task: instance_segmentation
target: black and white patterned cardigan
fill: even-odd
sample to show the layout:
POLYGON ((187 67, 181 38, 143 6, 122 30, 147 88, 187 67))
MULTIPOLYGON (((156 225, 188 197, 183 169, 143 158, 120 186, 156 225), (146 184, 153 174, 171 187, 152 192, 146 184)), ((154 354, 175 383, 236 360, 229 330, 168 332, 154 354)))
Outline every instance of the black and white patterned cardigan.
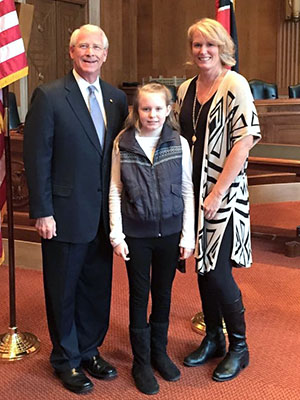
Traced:
MULTIPOLYGON (((233 246, 231 258, 238 266, 250 267, 252 262, 249 209, 249 198, 246 172, 247 160, 242 169, 227 191, 214 220, 204 220, 203 205, 204 199, 211 190, 222 170, 227 157, 234 144, 245 137, 250 135, 254 136, 254 143, 258 142, 261 137, 257 113, 247 79, 235 72, 229 70, 224 77, 214 97, 208 113, 201 177, 198 226, 197 233, 197 247, 196 251, 197 267, 199 273, 205 273, 215 268, 221 242, 229 219, 233 215, 233 246)), ((178 99, 175 108, 175 114, 179 115, 180 109, 186 93, 193 77, 183 83, 178 90, 178 99)))

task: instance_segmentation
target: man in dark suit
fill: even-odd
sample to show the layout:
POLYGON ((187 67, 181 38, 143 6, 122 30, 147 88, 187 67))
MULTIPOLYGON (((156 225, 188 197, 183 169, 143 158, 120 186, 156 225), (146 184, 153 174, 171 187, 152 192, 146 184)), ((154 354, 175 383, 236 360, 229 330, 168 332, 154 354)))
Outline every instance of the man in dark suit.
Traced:
POLYGON ((36 228, 42 239, 43 270, 46 306, 49 331, 53 347, 50 361, 56 373, 66 388, 76 393, 84 393, 93 389, 93 384, 83 371, 84 369, 95 378, 110 379, 117 376, 116 369, 101 357, 98 351, 107 332, 109 321, 112 272, 112 249, 109 241, 108 200, 112 142, 121 129, 128 112, 127 100, 125 94, 99 78, 101 66, 106 61, 108 50, 108 41, 105 34, 98 26, 85 25, 72 33, 69 52, 73 62, 74 69, 62 79, 39 87, 35 90, 25 124, 24 137, 24 160, 30 196, 30 217, 36 219, 36 228), (101 119, 94 120, 95 104, 101 119))

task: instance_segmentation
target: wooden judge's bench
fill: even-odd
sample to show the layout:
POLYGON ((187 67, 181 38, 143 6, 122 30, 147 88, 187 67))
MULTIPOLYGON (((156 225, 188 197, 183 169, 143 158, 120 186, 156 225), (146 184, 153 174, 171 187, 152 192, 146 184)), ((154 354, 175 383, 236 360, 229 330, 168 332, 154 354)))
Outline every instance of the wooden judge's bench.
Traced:
MULTIPOLYGON (((35 224, 35 220, 29 220, 29 197, 25 174, 23 159, 23 129, 22 125, 19 130, 10 130, 10 137, 11 159, 12 190, 14 217, 14 238, 17 240, 39 242, 40 240, 39 236, 35 230, 34 226, 35 224)), ((2 227, 1 226, 3 238, 8 238, 7 225, 7 215, 5 215, 2 227)))
POLYGON ((300 145, 300 99, 277 99, 273 100, 256 100, 255 103, 258 113, 262 135, 262 143, 284 144, 293 145, 300 145))
MULTIPOLYGON (((254 148, 249 157, 249 185, 257 185, 267 183, 296 182, 300 181, 300 99, 278 99, 274 100, 255 100, 261 127, 262 137, 261 142, 254 148)), ((14 236, 16 240, 35 241, 40 241, 39 237, 34 228, 35 221, 29 219, 28 213, 29 207, 28 189, 26 182, 23 160, 23 137, 22 128, 18 131, 10 131, 11 145, 12 173, 12 186, 14 214, 14 236)), ((4 237, 7 237, 7 230, 6 221, 4 220, 2 231, 4 237)))
POLYGON ((296 182, 300 182, 300 99, 277 99, 275 100, 256 100, 255 103, 259 118, 262 136, 261 140, 250 152, 248 171, 248 177, 249 185, 296 182))

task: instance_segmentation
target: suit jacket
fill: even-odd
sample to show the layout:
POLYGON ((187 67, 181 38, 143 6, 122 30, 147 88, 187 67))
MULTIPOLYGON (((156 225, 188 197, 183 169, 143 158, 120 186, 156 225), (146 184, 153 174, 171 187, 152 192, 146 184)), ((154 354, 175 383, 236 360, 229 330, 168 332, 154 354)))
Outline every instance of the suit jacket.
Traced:
POLYGON ((30 218, 36 218, 54 215, 57 226, 57 235, 53 240, 76 243, 85 243, 94 239, 98 231, 101 214, 105 229, 109 234, 108 199, 110 177, 112 144, 115 137, 119 132, 128 113, 127 99, 125 93, 100 79, 100 83, 107 119, 107 127, 103 152, 101 149, 95 128, 88 109, 72 72, 63 78, 48 84, 36 88, 33 94, 30 108, 26 118, 24 132, 24 162, 29 191, 30 207, 30 218))

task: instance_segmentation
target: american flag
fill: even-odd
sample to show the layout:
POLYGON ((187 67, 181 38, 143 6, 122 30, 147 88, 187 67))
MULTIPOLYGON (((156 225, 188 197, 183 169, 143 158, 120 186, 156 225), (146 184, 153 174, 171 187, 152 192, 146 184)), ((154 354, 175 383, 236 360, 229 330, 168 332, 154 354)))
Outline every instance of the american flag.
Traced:
POLYGON ((235 53, 236 65, 232 69, 238 72, 239 68, 238 61, 238 44, 236 24, 235 17, 234 4, 234 0, 216 0, 216 20, 222 24, 227 31, 231 36, 235 45, 235 53))
MULTIPOLYGON (((0 212, 2 212, 6 200, 5 179, 5 163, 4 140, 4 135, 6 128, 4 121, 3 94, 2 88, 20 79, 28 74, 28 69, 24 46, 20 31, 18 18, 13 0, 0 0, 0 212)), ((0 265, 3 261, 4 257, 2 242, 1 228, 0 230, 0 265)))

